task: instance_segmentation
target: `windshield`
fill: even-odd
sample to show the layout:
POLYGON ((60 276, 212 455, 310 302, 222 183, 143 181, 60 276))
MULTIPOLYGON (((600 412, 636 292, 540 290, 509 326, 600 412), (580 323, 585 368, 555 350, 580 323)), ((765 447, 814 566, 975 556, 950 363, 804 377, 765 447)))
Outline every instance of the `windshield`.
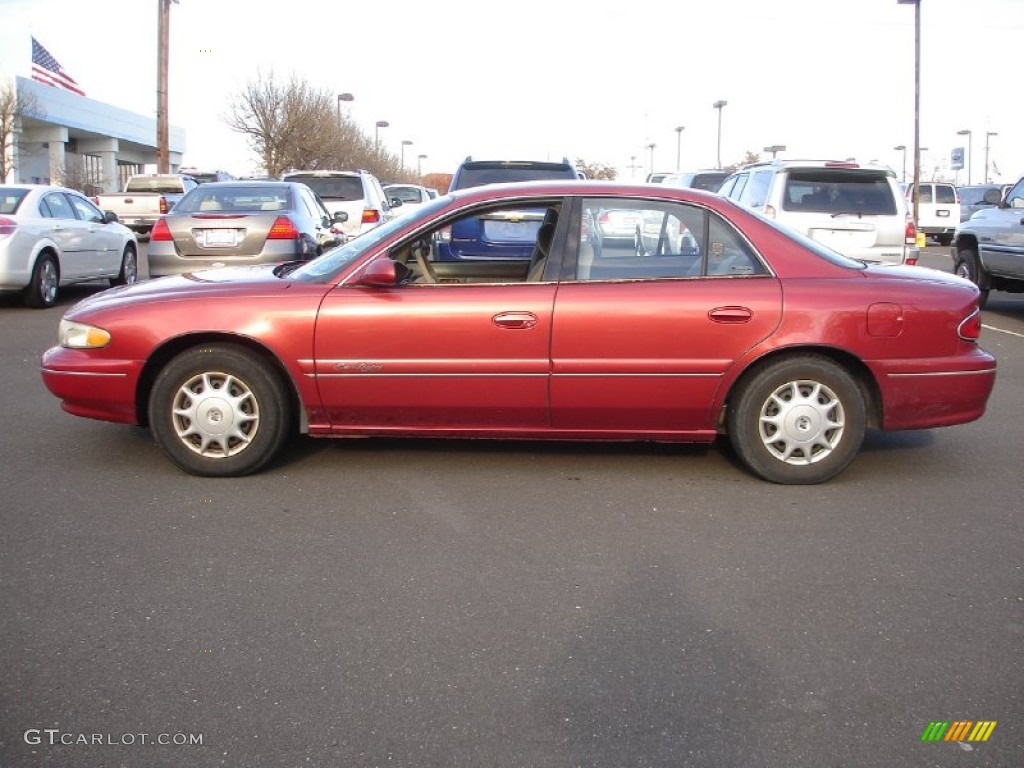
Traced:
POLYGON ((544 180, 570 179, 575 180, 578 176, 574 168, 563 163, 548 163, 536 162, 524 163, 492 161, 466 162, 460 170, 455 188, 462 189, 496 183, 503 183, 544 180))
POLYGON ((291 210, 293 206, 289 187, 282 184, 258 184, 242 186, 229 186, 208 184, 197 187, 183 197, 174 208, 174 213, 188 213, 212 211, 251 212, 291 210))
POLYGON ((148 192, 152 193, 171 194, 178 194, 182 193, 184 188, 183 181, 177 177, 150 177, 146 178, 131 178, 125 188, 125 192, 130 193, 148 192))
POLYGON ((418 221, 434 217, 435 212, 443 208, 451 202, 451 196, 444 196, 431 201, 427 204, 415 209, 413 214, 391 220, 360 235, 340 246, 327 251, 321 256, 304 264, 287 274, 288 279, 293 279, 301 282, 322 283, 329 282, 346 267, 359 259, 393 236, 397 232, 406 228, 416 228, 418 221))

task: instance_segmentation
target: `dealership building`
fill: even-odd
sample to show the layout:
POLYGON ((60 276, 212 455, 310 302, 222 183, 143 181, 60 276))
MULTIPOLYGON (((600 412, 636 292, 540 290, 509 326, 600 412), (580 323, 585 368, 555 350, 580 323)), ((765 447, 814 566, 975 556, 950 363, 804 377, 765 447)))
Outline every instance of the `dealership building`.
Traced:
MULTIPOLYGON (((13 94, 15 98, 5 101, 13 106, 0 115, 8 172, 2 182, 60 184, 81 190, 90 195, 121 190, 127 177, 157 163, 157 120, 153 117, 133 113, 110 104, 94 100, 69 90, 32 79, 7 69, 0 73, 0 94, 13 94)), ((171 125, 169 129, 169 156, 171 171, 178 170, 185 147, 185 130, 171 125)))

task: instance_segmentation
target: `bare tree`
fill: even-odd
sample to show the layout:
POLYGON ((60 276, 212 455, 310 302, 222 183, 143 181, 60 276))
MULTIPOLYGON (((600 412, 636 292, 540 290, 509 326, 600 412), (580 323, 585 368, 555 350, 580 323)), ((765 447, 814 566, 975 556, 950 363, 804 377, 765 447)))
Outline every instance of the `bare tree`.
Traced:
POLYGON ((380 150, 349 118, 337 114, 335 95, 313 88, 309 83, 293 75, 286 84, 279 82, 272 72, 266 75, 259 74, 231 103, 229 114, 224 118, 229 128, 248 137, 251 148, 259 156, 268 175, 277 176, 290 169, 344 169, 365 168, 381 178, 397 179, 406 177, 397 158, 380 150))
POLYGON ((38 115, 38 108, 36 100, 31 96, 19 95, 13 82, 5 82, 0 85, 0 183, 6 181, 9 173, 13 170, 13 153, 16 129, 21 116, 28 114, 38 115))
POLYGON ((606 164, 594 162, 592 163, 585 162, 582 158, 577 158, 576 163, 576 168, 584 173, 587 179, 608 180, 615 180, 617 176, 617 172, 615 168, 606 164))

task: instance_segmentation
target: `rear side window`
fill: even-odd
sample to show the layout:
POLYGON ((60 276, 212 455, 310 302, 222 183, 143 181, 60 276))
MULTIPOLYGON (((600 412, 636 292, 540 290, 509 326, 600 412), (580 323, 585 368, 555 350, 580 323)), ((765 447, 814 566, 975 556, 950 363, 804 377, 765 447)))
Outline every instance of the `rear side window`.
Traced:
POLYGON ((888 179, 885 175, 832 169, 803 169, 790 171, 787 176, 781 207, 786 211, 828 213, 847 212, 871 215, 897 215, 896 201, 888 179))
POLYGON ((762 207, 767 203, 767 198, 773 175, 773 171, 767 170, 765 171, 756 171, 751 174, 748 182, 739 195, 739 201, 751 207, 758 208, 762 207))
POLYGON ((955 189, 953 186, 947 185, 936 185, 936 189, 935 194, 937 203, 944 204, 955 204, 957 200, 955 189))

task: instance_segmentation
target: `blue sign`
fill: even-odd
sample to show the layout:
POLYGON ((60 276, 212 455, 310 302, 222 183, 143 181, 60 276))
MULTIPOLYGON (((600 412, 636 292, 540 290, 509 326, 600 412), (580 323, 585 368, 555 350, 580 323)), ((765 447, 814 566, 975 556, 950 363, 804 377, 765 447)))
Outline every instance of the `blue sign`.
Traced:
POLYGON ((952 170, 959 170, 964 168, 964 147, 956 147, 951 150, 950 166, 952 170))

